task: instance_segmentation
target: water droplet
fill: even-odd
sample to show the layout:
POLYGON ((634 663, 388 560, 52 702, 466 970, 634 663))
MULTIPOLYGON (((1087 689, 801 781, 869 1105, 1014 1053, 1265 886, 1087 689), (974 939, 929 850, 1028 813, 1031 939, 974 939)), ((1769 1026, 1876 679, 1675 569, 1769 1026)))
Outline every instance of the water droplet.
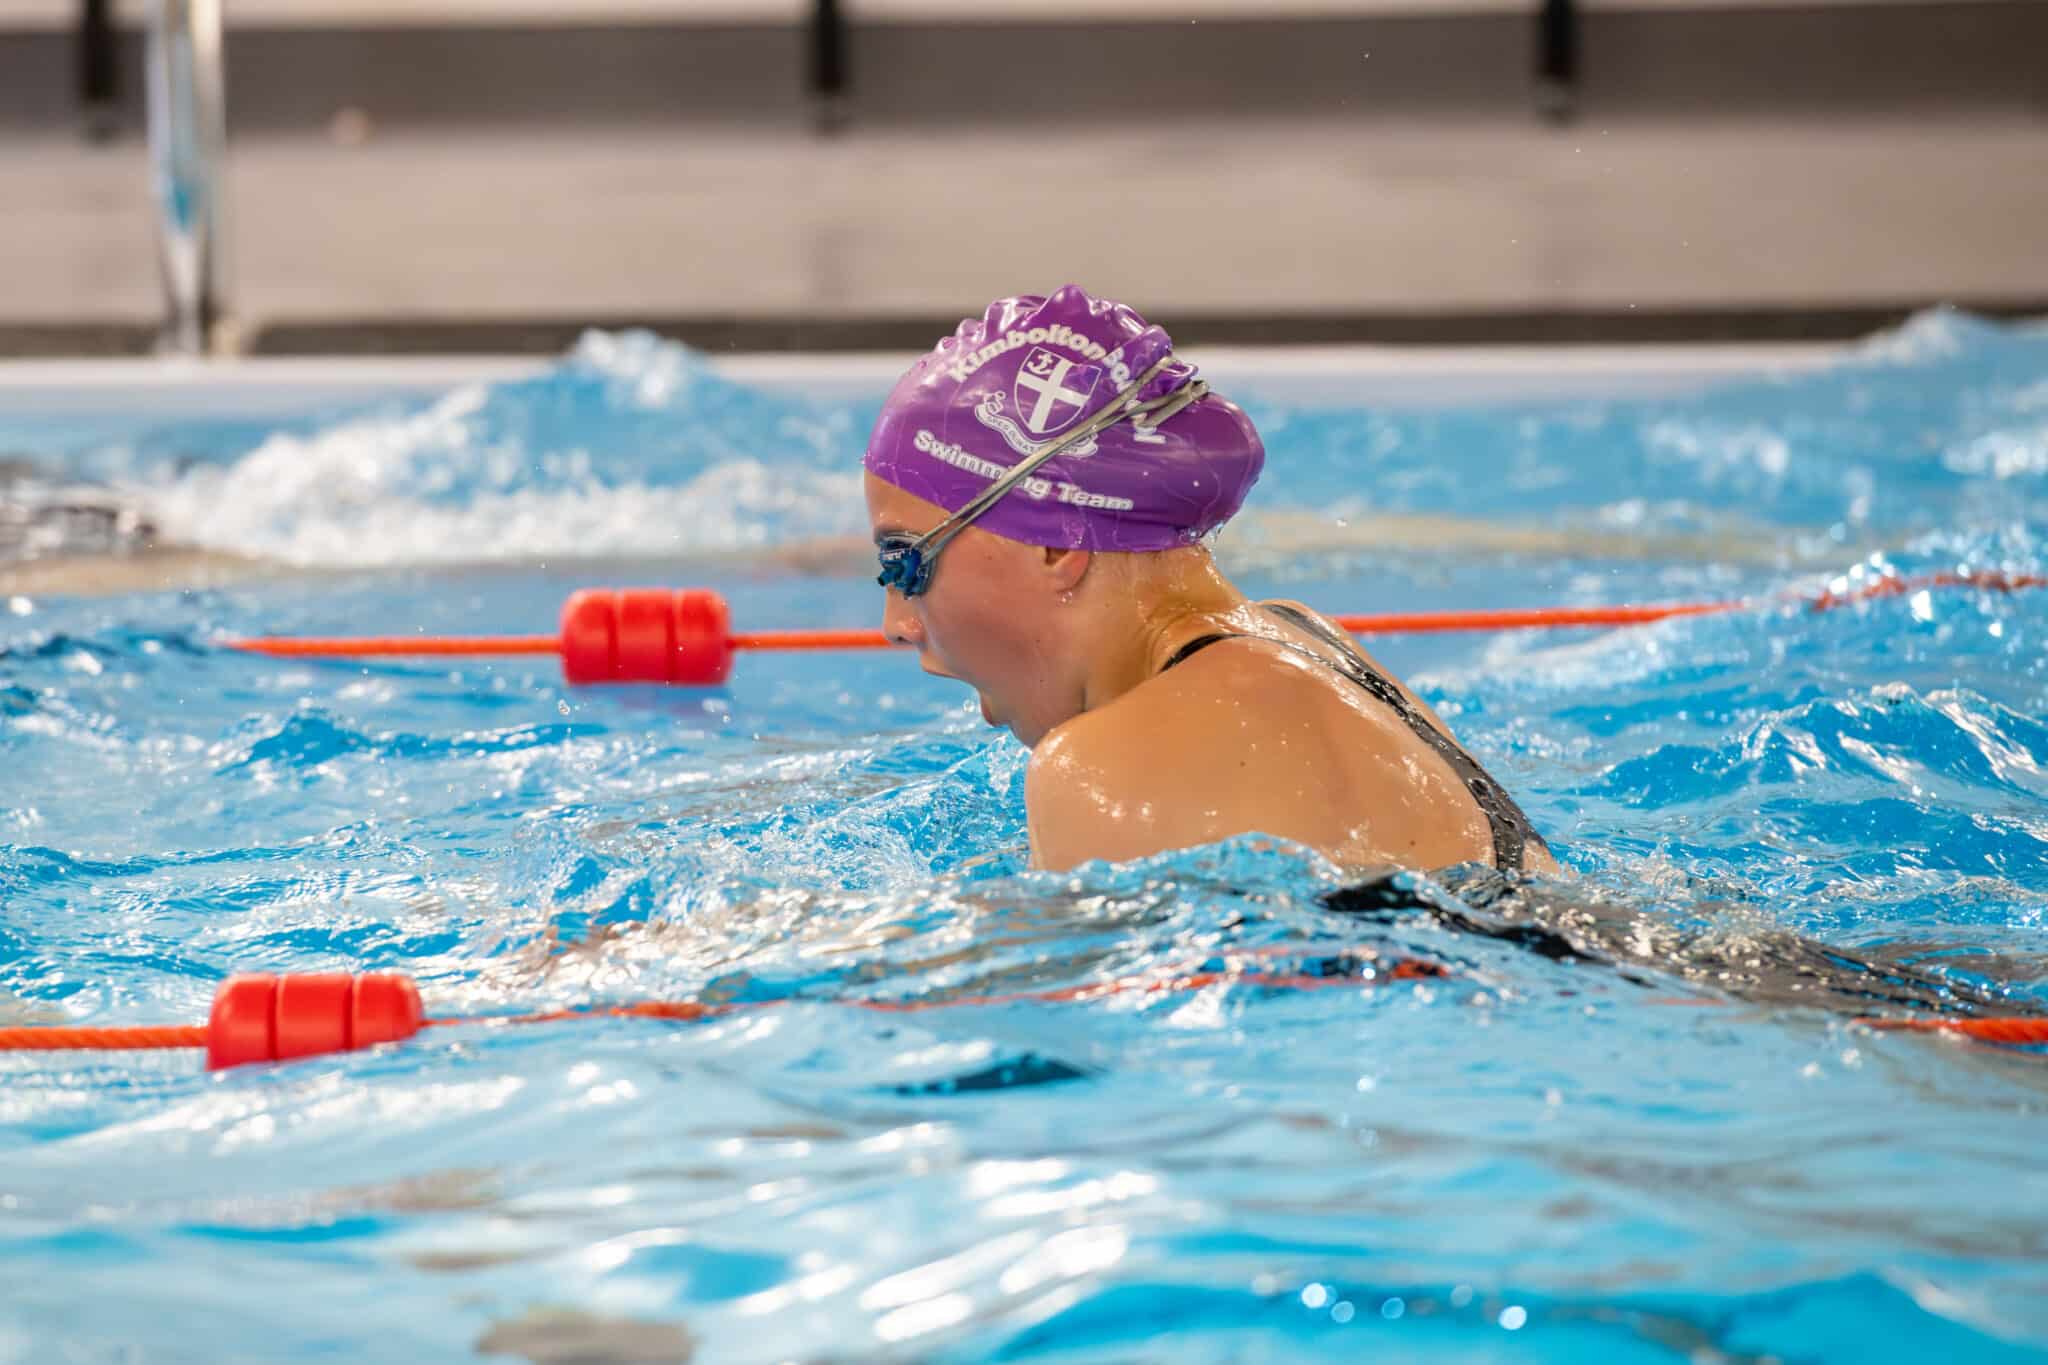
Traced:
POLYGON ((1498 1320, 1500 1326, 1509 1331, 1518 1330, 1525 1325, 1528 1316, 1526 1310, 1520 1306, 1509 1306, 1500 1313, 1498 1320))
POLYGON ((1330 1295, 1327 1287, 1319 1283, 1312 1282, 1303 1288, 1299 1297, 1304 1306, 1310 1309, 1320 1309, 1329 1302, 1330 1295))
POLYGON ((565 699, 563 700, 558 700, 557 709, 562 716, 566 717, 571 714, 571 708, 565 699))

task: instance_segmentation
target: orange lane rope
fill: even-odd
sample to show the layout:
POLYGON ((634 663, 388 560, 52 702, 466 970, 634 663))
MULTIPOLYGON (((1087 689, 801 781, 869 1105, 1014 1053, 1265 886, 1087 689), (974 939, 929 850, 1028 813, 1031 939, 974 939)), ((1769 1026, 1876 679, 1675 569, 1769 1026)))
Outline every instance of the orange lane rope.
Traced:
MULTIPOLYGON (((1728 612, 1749 604, 1739 602, 1540 608, 1340 615, 1330 618, 1352 634, 1367 635, 1635 625, 1677 617, 1728 612)), ((261 637, 226 641, 227 648, 276 657, 460 657, 557 655, 563 651, 560 640, 552 636, 445 637, 421 635, 354 637, 261 637)), ((877 629, 776 629, 728 635, 731 649, 759 651, 836 651, 900 647, 877 629)))
MULTIPOLYGON (((398 974, 343 975, 339 974, 247 975, 230 978, 218 991, 208 1023, 200 1027, 21 1027, 0 1029, 0 1051, 119 1051, 204 1047, 211 1068, 328 1054, 405 1040, 427 1027, 528 1024, 636 1017, 695 1023, 779 1005, 826 1003, 891 1014, 1024 1003, 1088 1003, 1120 995, 1161 996, 1234 986, 1283 991, 1306 991, 1438 979, 1449 975, 1443 967, 1423 961, 1402 958, 1357 974, 1333 975, 1206 970, 1172 977, 1126 977, 1043 990, 914 1000, 645 1001, 506 1016, 426 1018, 412 980, 398 974)), ((2048 1046, 2048 1017, 1870 1018, 1853 1021, 1879 1031, 1942 1033, 2004 1046, 2048 1046)))
MULTIPOLYGON (((1337 615, 1330 618, 1349 632, 1362 635, 1527 629, 1628 626, 1690 616, 1724 613, 1770 605, 1768 600, 1735 599, 1703 602, 1488 609, 1337 615)), ((360 637, 258 637, 225 641, 228 648, 282 657, 549 655, 563 652, 563 641, 555 636, 444 637, 417 635, 360 637)), ((1830 590, 1803 600, 1817 612, 1934 588, 1966 588, 2005 593, 2048 586, 2048 576, 1987 571, 1957 571, 1906 577, 1887 576, 1841 591, 1830 590)), ((732 649, 765 651, 887 648, 893 644, 877 629, 808 629, 729 633, 724 639, 732 649)))
MULTIPOLYGON (((710 686, 726 683, 738 651, 880 649, 894 644, 880 630, 832 629, 732 632, 729 605, 716 593, 702 589, 596 589, 577 592, 563 606, 558 636, 437 637, 425 635, 334 638, 263 637, 225 641, 228 648, 286 658, 559 655, 566 681, 573 685, 634 682, 710 686)), ((1360 635, 1625 626, 1769 606, 1768 599, 1706 602, 1341 615, 1334 618, 1344 630, 1360 635)), ((1803 599, 1814 612, 1938 587, 2001 592, 2048 586, 2048 576, 1965 569, 1910 577, 1888 576, 1803 599)))
POLYGON ((1444 969, 1427 962, 1402 958, 1350 977, 1212 970, 1171 977, 1126 977, 1044 990, 898 1001, 861 999, 824 1002, 806 999, 729 1002, 657 1001, 593 1006, 520 1015, 426 1018, 414 982, 400 974, 335 974, 239 975, 221 984, 207 1025, 186 1027, 92 1027, 40 1026, 0 1028, 0 1051, 125 1051, 187 1048, 207 1050, 209 1068, 328 1054, 407 1039, 427 1027, 530 1024, 616 1017, 696 1022, 779 1005, 826 1003, 891 1014, 1019 1003, 1079 1003, 1125 994, 1161 995, 1196 992, 1214 986, 1248 986, 1265 989, 1305 990, 1342 986, 1360 987, 1444 976, 1444 969))
POLYGON ((550 636, 437 637, 421 636, 353 637, 270 637, 227 641, 228 648, 277 657, 472 656, 557 655, 561 650, 560 640, 550 636))
POLYGON ((2015 1046, 2048 1045, 2048 1018, 2010 1017, 1981 1017, 1977 1018, 1868 1018, 1857 1021, 1879 1031, 1950 1033, 1982 1042, 2015 1046))
POLYGON ((142 1050, 202 1048, 208 1045, 208 1029, 202 1026, 120 1027, 78 1027, 30 1026, 0 1028, 0 1051, 40 1050, 89 1051, 142 1050))
MULTIPOLYGON (((1124 994, 1171 994, 1196 992, 1214 986, 1244 985, 1264 989, 1304 991, 1334 987, 1363 987, 1408 980, 1427 980, 1449 975, 1441 966, 1414 959, 1399 959, 1368 976, 1340 976, 1293 973, 1205 971, 1170 977, 1125 977, 1044 990, 918 1000, 846 999, 829 1003, 880 1013, 917 1013, 939 1009, 995 1006, 1016 1003, 1084 1003, 1124 994)), ((490 1020, 456 1018, 426 1021, 428 1026, 494 1022, 521 1023, 557 1022, 598 1017, 640 1017, 692 1021, 794 1001, 712 1003, 683 1001, 679 1002, 647 1002, 573 1009, 490 1020)))

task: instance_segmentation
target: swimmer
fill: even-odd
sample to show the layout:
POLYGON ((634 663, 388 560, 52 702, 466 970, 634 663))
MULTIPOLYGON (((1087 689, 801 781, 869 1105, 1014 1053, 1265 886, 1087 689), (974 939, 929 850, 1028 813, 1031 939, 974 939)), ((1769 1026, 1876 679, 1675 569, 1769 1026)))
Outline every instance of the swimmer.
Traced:
POLYGON ((1173 355, 1168 335, 1131 309, 1068 286, 1051 295, 999 299, 917 362, 892 391, 866 448, 864 487, 886 595, 884 632, 917 651, 924 671, 974 687, 988 723, 1006 727, 1032 751, 1025 787, 1033 865, 1061 870, 1091 859, 1125 860, 1255 832, 1297 840, 1345 867, 1433 868, 1475 862, 1510 873, 1556 869, 1546 845, 1509 794, 1458 744, 1441 718, 1326 619, 1296 602, 1252 602, 1221 573, 1203 539, 1236 513, 1263 466, 1263 445, 1248 418, 1173 355))

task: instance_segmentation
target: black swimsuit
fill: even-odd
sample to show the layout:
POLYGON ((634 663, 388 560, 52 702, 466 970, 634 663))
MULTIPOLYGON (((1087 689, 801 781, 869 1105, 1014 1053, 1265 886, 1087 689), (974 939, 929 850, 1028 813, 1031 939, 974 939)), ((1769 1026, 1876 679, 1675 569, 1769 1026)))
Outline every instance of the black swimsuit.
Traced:
MULTIPOLYGON (((1394 710, 1415 734, 1442 756, 1473 796, 1491 830, 1495 867, 1501 871, 1522 872, 1526 848, 1531 844, 1547 852, 1547 846, 1510 795, 1459 746, 1427 719, 1387 677, 1366 662, 1349 640, 1300 611, 1282 604, 1262 604, 1264 608, 1317 637, 1337 650, 1338 658, 1333 661, 1288 640, 1271 641, 1342 675, 1394 710)), ((1235 638, 1269 639, 1262 636, 1214 633, 1190 641, 1166 660, 1162 673, 1216 642, 1235 638)))

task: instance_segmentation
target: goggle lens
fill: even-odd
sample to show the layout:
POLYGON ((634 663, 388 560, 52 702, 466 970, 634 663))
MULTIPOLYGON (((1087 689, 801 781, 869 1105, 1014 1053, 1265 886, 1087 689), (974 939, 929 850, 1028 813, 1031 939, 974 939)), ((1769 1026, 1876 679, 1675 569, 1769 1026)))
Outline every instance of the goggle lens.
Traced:
POLYGON ((905 534, 891 534, 877 541, 880 572, 876 583, 886 588, 893 588, 906 597, 914 597, 924 592, 929 583, 931 566, 925 558, 916 538, 905 534))

